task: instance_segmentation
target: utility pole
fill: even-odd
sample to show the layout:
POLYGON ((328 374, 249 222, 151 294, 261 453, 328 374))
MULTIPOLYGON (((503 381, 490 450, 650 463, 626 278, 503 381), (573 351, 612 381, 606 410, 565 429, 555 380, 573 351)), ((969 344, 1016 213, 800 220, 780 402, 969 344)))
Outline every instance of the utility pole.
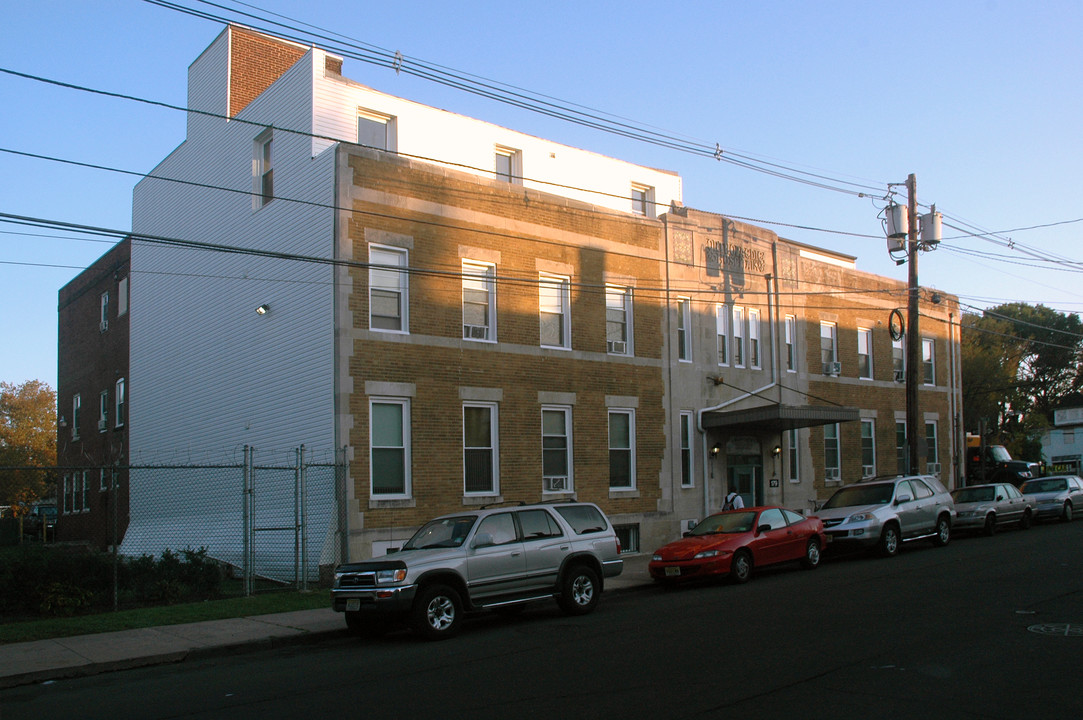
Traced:
POLYGON ((915 474, 920 466, 919 441, 924 430, 920 418, 919 393, 919 371, 921 364, 921 338, 919 327, 918 240, 918 228, 919 218, 917 212, 916 189, 916 178, 914 174, 909 174, 906 183, 908 198, 907 260, 908 264, 908 310, 907 315, 905 384, 906 388, 906 430, 908 450, 908 471, 915 474))

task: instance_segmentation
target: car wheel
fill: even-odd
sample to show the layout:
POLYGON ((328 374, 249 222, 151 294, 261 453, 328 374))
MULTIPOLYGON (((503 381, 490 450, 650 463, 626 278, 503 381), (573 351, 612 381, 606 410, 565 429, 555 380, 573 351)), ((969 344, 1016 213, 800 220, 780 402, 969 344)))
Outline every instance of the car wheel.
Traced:
POLYGON ((753 560, 751 555, 748 550, 742 549, 736 552, 731 560, 730 577, 733 582, 740 584, 746 582, 751 578, 753 566, 753 560))
POLYGON ((804 568, 809 570, 814 569, 820 564, 821 556, 821 552, 819 542, 816 538, 810 538, 807 544, 805 554, 801 561, 804 568))
POLYGON ((994 514, 990 514, 986 516, 983 530, 985 535, 990 536, 994 535, 996 531, 996 519, 994 514))
POLYGON ((350 633, 361 637, 374 638, 381 637, 388 632, 389 628, 387 623, 384 618, 366 617, 360 612, 345 612, 345 618, 347 627, 350 633))
POLYGON ((460 628, 462 616, 462 604, 459 594, 453 589, 445 585, 435 584, 422 589, 415 601, 411 611, 412 628, 428 640, 440 640, 449 638, 456 634, 460 628))
POLYGON ((885 557, 893 557, 898 553, 900 539, 898 527, 894 524, 888 524, 882 531, 879 544, 879 550, 881 555, 885 557))
POLYGON ((1073 520, 1073 507, 1071 502, 1065 502, 1061 517, 1061 520, 1065 522, 1069 522, 1073 520))
POLYGON ((1020 522, 1020 527, 1025 530, 1030 528, 1033 520, 1032 515, 1029 509, 1024 512, 1022 520, 1020 522))
POLYGON ((936 528, 936 532, 933 538, 933 544, 937 547, 941 547, 945 546, 949 543, 951 531, 949 518, 945 515, 941 515, 937 520, 936 528))
POLYGON ((593 611, 600 599, 600 588, 597 573, 587 565, 576 565, 569 569, 565 575, 558 600, 560 607, 568 615, 582 615, 593 611))

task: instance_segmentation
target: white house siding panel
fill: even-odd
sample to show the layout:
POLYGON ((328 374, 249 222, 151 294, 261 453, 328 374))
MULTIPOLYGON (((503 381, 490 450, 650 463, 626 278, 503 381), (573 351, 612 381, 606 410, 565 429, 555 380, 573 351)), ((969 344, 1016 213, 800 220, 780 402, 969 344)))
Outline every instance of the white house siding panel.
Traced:
MULTIPOLYGON (((135 239, 132 247, 130 391, 130 453, 133 464, 241 463, 244 445, 255 447, 256 464, 292 464, 292 450, 304 443, 312 460, 331 462, 334 448, 332 268, 328 265, 156 245, 135 239), (254 312, 263 303, 271 309, 265 316, 254 312)), ((311 137, 275 130, 275 200, 253 211, 252 147, 262 128, 246 123, 205 118, 191 124, 191 135, 133 193, 133 232, 227 246, 264 249, 315 257, 331 258, 333 239, 334 152, 312 157, 311 137), (230 189, 201 188, 162 181, 162 177, 184 179, 230 189), (299 204, 290 198, 323 205, 299 204)), ((201 547, 206 498, 220 492, 221 479, 209 475, 184 486, 160 482, 142 482, 133 474, 131 493, 131 523, 124 542, 125 551, 153 551, 152 545, 201 547)), ((238 117, 311 132, 311 52, 242 112, 238 117)), ((331 512, 333 484, 309 483, 309 499, 331 512)), ((218 520, 218 535, 239 540, 241 517, 231 511, 218 520)), ((235 552, 230 541, 213 551, 222 556, 235 552)), ((213 71, 202 66, 207 87, 214 88, 213 71)), ((325 531, 329 518, 310 517, 325 531)), ((312 538, 317 549, 325 538, 312 538)))
MULTIPOLYGON (((395 117, 397 152, 417 159, 451 164, 456 169, 493 178, 496 146, 521 150, 525 187, 629 213, 632 184, 655 187, 656 214, 667 211, 672 201, 682 201, 681 177, 677 174, 649 168, 557 143, 482 121, 388 95, 340 77, 317 71, 313 77, 315 89, 315 134, 356 142, 358 108, 395 117)), ((314 148, 319 149, 324 141, 314 140, 314 148)))

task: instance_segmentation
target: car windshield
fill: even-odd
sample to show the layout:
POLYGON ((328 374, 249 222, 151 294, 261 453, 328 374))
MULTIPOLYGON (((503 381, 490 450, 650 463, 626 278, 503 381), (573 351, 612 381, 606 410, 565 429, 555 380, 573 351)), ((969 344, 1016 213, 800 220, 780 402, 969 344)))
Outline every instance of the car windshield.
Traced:
POLYGON ((894 490, 894 483, 885 483, 872 485, 856 485, 840 489, 821 507, 824 509, 869 505, 886 504, 891 501, 894 490))
POLYGON ((477 515, 466 515, 451 517, 439 518, 431 521, 418 530, 403 547, 402 551, 430 548, 454 548, 462 545, 477 519, 477 515))
POLYGON ((995 487, 975 487, 973 488, 965 488, 957 490, 952 493, 953 500, 958 503, 963 503, 993 501, 995 487))
POLYGON ((1067 480, 1063 478, 1053 479, 1039 480, 1028 482, 1023 486, 1022 491, 1025 494, 1031 494, 1063 491, 1067 489, 1067 480))
POLYGON ((707 517, 688 533, 692 536, 699 536, 720 533, 735 533, 748 532, 752 530, 756 515, 756 512, 733 512, 729 513, 718 514, 707 517))
POLYGON ((1011 456, 1005 448, 1001 446, 989 446, 989 453, 994 460, 998 462, 1008 462, 1012 460, 1011 456))

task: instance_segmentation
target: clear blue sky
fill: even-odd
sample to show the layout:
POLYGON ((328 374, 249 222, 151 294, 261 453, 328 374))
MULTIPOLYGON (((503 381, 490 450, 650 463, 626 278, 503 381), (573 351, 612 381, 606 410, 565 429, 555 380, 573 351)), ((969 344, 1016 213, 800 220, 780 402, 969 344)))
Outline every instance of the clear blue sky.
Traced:
MULTIPOLYGON (((918 200, 1013 243, 1010 247, 945 228, 942 248, 919 258, 921 284, 949 291, 977 309, 1009 300, 1043 304, 1068 312, 1083 312, 1083 140, 1083 77, 1083 4, 1075 0, 876 3, 868 2, 589 2, 435 2, 361 3, 354 0, 253 0, 252 4, 389 50, 521 87, 782 165, 882 189, 916 174, 918 200)), ((820 189, 565 123, 349 59, 343 74, 380 90, 615 157, 681 173, 687 206, 760 221, 788 238, 857 256, 860 269, 905 280, 906 270, 888 259, 877 214, 882 202, 820 189)), ((137 0, 6 2, 0 27, 0 68, 184 106, 187 67, 221 30, 220 25, 137 0)), ((147 173, 184 139, 184 113, 68 90, 0 73, 0 148, 147 173)), ((43 380, 56 387, 56 291, 109 247, 99 241, 0 223, 0 294, 4 310, 0 381, 43 380)), ((130 228, 131 189, 138 178, 0 153, 0 212, 124 230, 130 228)), ((177 0, 184 5, 221 12, 196 0, 177 0)))

